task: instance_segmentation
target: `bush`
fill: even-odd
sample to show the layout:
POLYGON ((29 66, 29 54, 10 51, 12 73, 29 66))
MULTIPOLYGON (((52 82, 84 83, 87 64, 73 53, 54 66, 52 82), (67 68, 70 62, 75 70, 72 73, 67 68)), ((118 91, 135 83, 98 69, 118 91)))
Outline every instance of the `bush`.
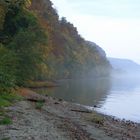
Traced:
POLYGON ((44 101, 38 101, 37 103, 36 101, 35 108, 41 110, 44 104, 44 101))
POLYGON ((27 82, 25 81, 31 80, 37 75, 38 71, 38 65, 42 60, 42 55, 44 52, 43 48, 46 43, 46 35, 43 30, 38 23, 36 17, 32 14, 30 12, 21 10, 14 18, 10 16, 9 20, 8 18, 5 27, 5 32, 9 34, 9 35, 13 37, 10 40, 6 45, 7 48, 15 52, 17 56, 18 60, 17 67, 17 85, 22 86, 27 82), (14 26, 16 30, 12 31, 10 31, 11 28, 12 30, 14 26))
POLYGON ((5 117, 1 120, 0 121, 0 125, 8 125, 12 124, 12 122, 11 118, 7 117, 5 117))
POLYGON ((91 115, 87 117, 87 120, 94 123, 101 125, 105 124, 104 123, 104 117, 101 115, 94 112, 95 113, 89 114, 91 115))
POLYGON ((15 87, 16 81, 16 57, 15 53, 7 49, 3 46, 0 43, 0 93, 4 92, 8 92, 13 88, 15 87))

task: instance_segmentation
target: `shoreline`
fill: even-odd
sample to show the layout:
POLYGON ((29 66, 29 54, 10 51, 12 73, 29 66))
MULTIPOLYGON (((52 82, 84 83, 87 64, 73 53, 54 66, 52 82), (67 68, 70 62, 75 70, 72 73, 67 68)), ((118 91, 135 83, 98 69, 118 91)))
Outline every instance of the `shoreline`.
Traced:
MULTIPOLYGON (((28 87, 26 88, 30 88, 28 89, 35 91, 33 92, 37 92, 36 90, 44 88, 46 89, 50 88, 48 89, 53 88, 60 87, 61 85, 60 81, 71 80, 71 78, 69 79, 63 79, 48 81, 42 81, 38 82, 40 81, 29 83, 32 84, 28 87)), ((140 124, 140 122, 135 121, 123 118, 121 118, 111 115, 101 112, 100 112, 96 110, 97 113, 105 116, 110 116, 112 118, 120 121, 129 122, 140 124)), ((90 110, 96 111, 94 110, 97 108, 99 107, 96 105, 96 104, 92 106, 84 105, 79 103, 73 102, 73 100, 69 101, 67 101, 65 102, 73 103, 77 105, 83 106, 84 107, 90 110), (95 105, 96 107, 94 107, 95 105)), ((101 79, 105 79, 108 77, 100 77, 100 78, 101 79)), ((98 79, 99 79, 99 77, 97 78, 98 79)), ((39 92, 38 94, 40 94, 39 92)), ((83 81, 83 78, 82 79, 83 81)))
MULTIPOLYGON (((84 105, 81 105, 87 109, 92 110, 90 111, 96 112, 96 113, 106 117, 110 117, 112 119, 116 120, 126 123, 130 122, 128 123, 132 123, 140 125, 140 122, 134 121, 128 119, 122 118, 122 119, 118 117, 111 115, 109 115, 98 111, 95 109, 99 107, 92 107, 84 105)), ((76 105, 78 105, 77 103, 76 105)), ((79 105, 80 105, 80 104, 79 103, 79 105)))
POLYGON ((48 96, 44 96, 36 93, 28 89, 24 89, 20 89, 19 93, 24 97, 24 100, 20 101, 16 103, 13 106, 5 108, 10 111, 8 111, 8 115, 12 118, 13 122, 11 125, 5 126, 0 125, 0 140, 5 138, 9 138, 9 140, 24 140, 22 139, 31 140, 116 140, 140 140, 140 124, 127 121, 119 120, 103 114, 101 114, 95 111, 90 111, 81 105, 76 104, 64 101, 64 100, 53 98, 48 96), (43 101, 43 104, 42 104, 38 101, 43 101), (36 107, 38 103, 38 108, 36 107))

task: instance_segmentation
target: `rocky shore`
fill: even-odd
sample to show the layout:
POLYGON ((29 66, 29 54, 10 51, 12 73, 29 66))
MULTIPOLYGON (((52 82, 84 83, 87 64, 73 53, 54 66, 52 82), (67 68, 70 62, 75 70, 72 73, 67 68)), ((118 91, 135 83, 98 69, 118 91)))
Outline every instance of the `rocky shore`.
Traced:
POLYGON ((13 106, 5 108, 7 111, 7 115, 12 118, 13 123, 10 125, 0 125, 0 140, 140 140, 140 125, 129 121, 121 121, 108 116, 103 115, 99 114, 95 111, 91 111, 87 109, 80 105, 77 105, 72 103, 66 102, 60 99, 56 99, 49 97, 40 95, 28 89, 21 89, 18 91, 25 99, 14 104, 13 106))

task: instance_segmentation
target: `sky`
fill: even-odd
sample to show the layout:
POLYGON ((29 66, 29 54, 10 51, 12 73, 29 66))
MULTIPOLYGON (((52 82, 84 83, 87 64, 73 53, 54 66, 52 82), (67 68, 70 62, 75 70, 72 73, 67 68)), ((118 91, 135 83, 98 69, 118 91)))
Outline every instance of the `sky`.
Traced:
POLYGON ((86 39, 94 42, 104 49, 108 57, 125 58, 131 59, 140 64, 140 0, 51 0, 53 3, 60 17, 66 17, 67 20, 74 24, 74 25, 78 30, 80 35, 86 39))

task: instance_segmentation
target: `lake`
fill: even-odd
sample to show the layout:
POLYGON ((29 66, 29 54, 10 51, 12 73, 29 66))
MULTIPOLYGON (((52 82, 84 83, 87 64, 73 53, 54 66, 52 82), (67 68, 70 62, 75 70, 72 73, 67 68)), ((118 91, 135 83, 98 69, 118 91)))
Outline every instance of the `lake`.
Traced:
POLYGON ((38 92, 49 95, 53 97, 64 99, 64 100, 76 103, 81 104, 92 107, 95 105, 97 106, 96 110, 101 113, 113 116, 122 119, 130 120, 136 122, 140 122, 140 78, 125 78, 127 77, 120 78, 114 77, 116 78, 112 78, 108 79, 107 78, 93 79, 87 79, 63 80, 59 81, 60 85, 60 87, 41 89, 39 89, 38 92))

